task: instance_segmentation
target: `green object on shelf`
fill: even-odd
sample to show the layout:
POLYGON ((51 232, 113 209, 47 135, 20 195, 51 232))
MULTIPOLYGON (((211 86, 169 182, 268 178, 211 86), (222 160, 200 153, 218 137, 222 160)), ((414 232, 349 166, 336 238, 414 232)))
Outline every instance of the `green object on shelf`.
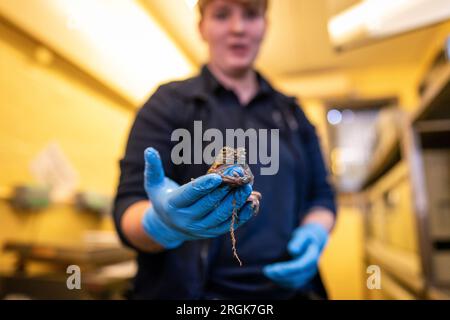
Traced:
POLYGON ((99 214, 106 214, 110 212, 111 208, 111 202, 112 202, 111 198, 105 195, 94 192, 79 192, 76 197, 76 207, 80 210, 84 210, 92 212, 99 214))
POLYGON ((40 210, 46 208, 50 205, 49 189, 45 187, 37 186, 15 186, 13 194, 11 198, 11 203, 14 208, 22 210, 40 210))

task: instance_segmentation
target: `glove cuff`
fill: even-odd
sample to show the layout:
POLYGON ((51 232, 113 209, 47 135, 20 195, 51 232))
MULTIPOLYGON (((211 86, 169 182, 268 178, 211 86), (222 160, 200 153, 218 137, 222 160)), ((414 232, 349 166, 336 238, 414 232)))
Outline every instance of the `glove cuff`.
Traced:
POLYGON ((299 228, 300 229, 301 228, 306 229, 310 231, 312 236, 316 239, 316 241, 319 245, 320 251, 322 251, 326 244, 327 244, 329 236, 328 232, 325 228, 324 226, 319 223, 313 222, 311 222, 306 224, 299 228))
POLYGON ((160 244, 167 249, 173 249, 181 245, 185 240, 182 234, 172 228, 165 223, 158 215, 155 211, 153 207, 150 207, 144 215, 142 220, 142 224, 144 229, 149 236, 154 240, 160 244))

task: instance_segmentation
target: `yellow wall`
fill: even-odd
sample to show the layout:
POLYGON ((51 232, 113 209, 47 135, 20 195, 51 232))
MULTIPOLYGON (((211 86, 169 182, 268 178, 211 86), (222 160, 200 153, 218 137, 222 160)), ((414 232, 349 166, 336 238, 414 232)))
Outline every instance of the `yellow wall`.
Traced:
MULTIPOLYGON (((40 45, 4 21, 0 20, 0 144, 0 189, 8 189, 17 184, 35 183, 29 169, 30 162, 42 148, 50 142, 57 142, 77 172, 80 190, 90 190, 113 196, 118 177, 118 160, 122 155, 128 130, 134 115, 132 106, 57 56, 53 56, 49 64, 39 62, 47 59, 36 59, 44 50, 40 45)), ((43 241, 54 241, 60 244, 78 241, 85 229, 111 228, 110 219, 101 219, 87 213, 75 211, 69 204, 55 204, 45 211, 38 213, 13 212, 7 202, 3 198, 0 202, 0 247, 8 239, 43 241)), ((4 255, 0 260, 0 269, 11 268, 11 256, 4 255)))
POLYGON ((337 223, 330 237, 329 242, 322 256, 320 263, 321 274, 328 292, 330 299, 362 299, 366 280, 366 276, 363 262, 364 256, 364 246, 363 217, 360 210, 356 206, 341 204, 339 208, 337 223))

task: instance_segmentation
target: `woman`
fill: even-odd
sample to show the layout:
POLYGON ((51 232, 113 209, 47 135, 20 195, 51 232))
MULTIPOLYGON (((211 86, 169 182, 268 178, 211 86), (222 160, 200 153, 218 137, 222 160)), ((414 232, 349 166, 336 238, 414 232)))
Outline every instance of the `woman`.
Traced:
MULTIPOLYGON (((209 47, 209 60, 197 77, 161 86, 138 113, 130 133, 125 156, 120 162, 121 176, 115 201, 114 216, 117 229, 123 242, 138 251, 138 272, 134 281, 133 298, 182 299, 221 299, 260 298, 289 299, 303 297, 326 297, 318 273, 317 264, 335 220, 335 206, 333 190, 327 181, 327 174, 315 131, 293 98, 287 97, 275 90, 253 67, 267 27, 266 10, 268 0, 200 0, 198 4, 201 15, 199 31, 209 47), (172 153, 175 143, 171 138, 174 131, 181 128, 194 135, 199 122, 204 130, 215 128, 224 134, 227 129, 279 130, 279 141, 269 146, 272 152, 279 152, 279 165, 276 174, 267 175, 261 174, 262 163, 249 164, 254 176, 254 183, 231 189, 222 183, 221 175, 205 174, 210 166, 203 162, 196 164, 174 163, 172 153), (229 233, 233 209, 237 210, 239 218, 234 225, 237 252, 244 265, 239 265, 233 254, 229 233), (263 194, 258 215, 254 216, 253 208, 247 200, 253 189, 263 194)), ((244 174, 239 167, 232 167, 226 174, 244 174)), ((192 150, 196 151, 195 142, 191 141, 192 150)))

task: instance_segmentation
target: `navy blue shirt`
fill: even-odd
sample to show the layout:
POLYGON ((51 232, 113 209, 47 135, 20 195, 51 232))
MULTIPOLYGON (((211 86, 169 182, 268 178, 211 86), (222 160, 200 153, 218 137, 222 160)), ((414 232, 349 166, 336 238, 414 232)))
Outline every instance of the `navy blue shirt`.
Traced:
MULTIPOLYGON (((210 128, 217 128, 225 135, 225 129, 279 129, 279 169, 276 175, 260 175, 260 168, 268 165, 249 164, 255 177, 253 189, 262 193, 260 213, 235 232, 239 257, 243 263, 242 268, 232 254, 230 235, 226 234, 214 239, 184 242, 180 247, 153 254, 138 252, 138 271, 134 281, 133 298, 181 299, 222 298, 226 299, 257 298, 274 298, 287 299, 296 296, 298 292, 277 286, 263 275, 262 268, 269 263, 288 260, 287 245, 294 230, 312 207, 324 207, 336 213, 333 189, 327 179, 328 175, 322 156, 315 130, 293 98, 283 95, 275 89, 258 73, 259 89, 255 97, 245 106, 241 105, 235 93, 223 87, 205 66, 197 77, 162 85, 139 111, 130 133, 124 158, 120 162, 121 173, 113 211, 116 227, 123 242, 132 248, 119 227, 122 215, 129 206, 138 201, 148 199, 144 189, 144 150, 151 146, 158 150, 161 156, 167 176, 182 185, 206 173, 209 164, 188 164, 174 165, 170 158, 172 149, 177 142, 171 142, 171 133, 178 128, 185 128, 193 134, 194 121, 202 121, 203 132, 210 128)), ((318 275, 306 289, 323 296, 325 292, 318 275)), ((204 142, 203 147, 210 143, 204 142)))

